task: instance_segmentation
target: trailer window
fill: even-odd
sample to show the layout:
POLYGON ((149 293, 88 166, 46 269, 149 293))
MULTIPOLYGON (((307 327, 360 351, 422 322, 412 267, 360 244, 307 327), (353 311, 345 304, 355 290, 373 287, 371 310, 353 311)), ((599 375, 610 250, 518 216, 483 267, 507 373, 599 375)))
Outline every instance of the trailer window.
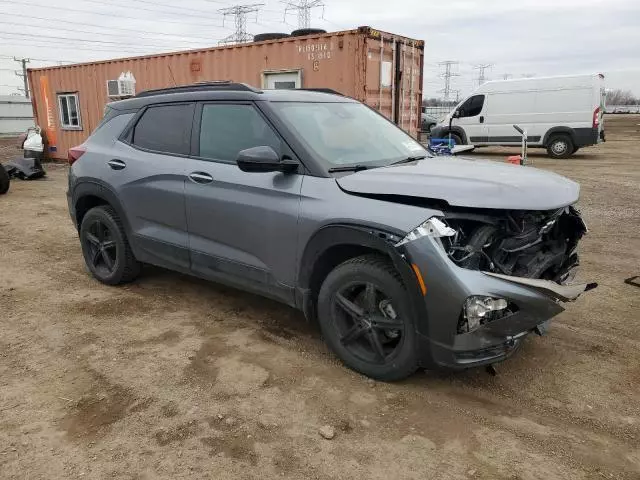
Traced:
POLYGON ((62 129, 73 130, 80 130, 82 129, 79 105, 78 97, 78 93, 58 94, 58 102, 61 125, 62 129))

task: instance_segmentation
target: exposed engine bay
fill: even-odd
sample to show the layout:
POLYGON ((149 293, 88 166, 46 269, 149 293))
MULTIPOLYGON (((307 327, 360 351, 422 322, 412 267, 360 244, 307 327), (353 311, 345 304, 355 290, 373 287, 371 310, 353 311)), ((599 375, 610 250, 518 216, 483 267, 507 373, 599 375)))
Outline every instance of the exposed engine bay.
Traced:
POLYGON ((442 238, 447 253, 453 262, 464 268, 526 278, 550 280, 563 284, 572 281, 579 262, 576 250, 578 242, 587 231, 586 226, 577 210, 571 206, 551 211, 460 211, 445 213, 446 223, 457 232, 454 236, 442 238))

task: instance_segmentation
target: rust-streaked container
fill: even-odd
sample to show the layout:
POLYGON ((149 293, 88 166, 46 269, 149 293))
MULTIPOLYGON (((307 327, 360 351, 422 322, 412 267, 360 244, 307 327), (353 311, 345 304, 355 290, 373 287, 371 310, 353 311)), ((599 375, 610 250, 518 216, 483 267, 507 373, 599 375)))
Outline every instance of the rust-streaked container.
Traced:
POLYGON ((136 92, 153 89, 213 80, 229 80, 246 83, 261 88, 329 88, 368 104, 379 111, 416 138, 419 130, 422 95, 424 42, 376 30, 369 27, 362 27, 353 30, 212 48, 94 62, 74 65, 29 69, 28 75, 31 88, 34 113, 37 123, 45 130, 49 148, 49 156, 53 158, 66 158, 68 149, 83 142, 101 121, 106 103, 113 100, 108 96, 107 81, 117 79, 123 72, 131 72, 136 79, 136 92), (61 126, 60 95, 77 93, 80 110, 80 127, 65 128, 61 126))

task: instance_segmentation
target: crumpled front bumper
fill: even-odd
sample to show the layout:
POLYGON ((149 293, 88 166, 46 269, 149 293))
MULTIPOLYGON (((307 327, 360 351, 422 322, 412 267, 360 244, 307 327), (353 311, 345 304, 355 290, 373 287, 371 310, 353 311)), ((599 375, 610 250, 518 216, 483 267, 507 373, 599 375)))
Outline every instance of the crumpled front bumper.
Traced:
POLYGON ((575 300, 584 291, 594 288, 595 284, 567 286, 548 281, 522 278, 465 269, 459 267, 448 258, 438 239, 426 237, 404 246, 403 254, 408 261, 419 269, 426 287, 426 293, 422 299, 423 317, 419 319, 417 327, 424 367, 442 367, 458 369, 495 363, 505 359, 515 351, 524 337, 560 313, 565 309, 558 302, 575 300), (458 333, 458 325, 465 300, 473 295, 503 298, 517 307, 514 313, 487 323, 472 332, 458 333))

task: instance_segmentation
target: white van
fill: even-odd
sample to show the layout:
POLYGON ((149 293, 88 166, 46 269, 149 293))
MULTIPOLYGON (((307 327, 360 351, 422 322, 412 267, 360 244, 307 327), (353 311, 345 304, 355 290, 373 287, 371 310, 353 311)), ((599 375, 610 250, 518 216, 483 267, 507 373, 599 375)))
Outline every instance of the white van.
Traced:
POLYGON ((604 76, 600 74, 588 75, 564 76, 541 78, 530 78, 488 82, 479 87, 475 92, 463 101, 432 129, 431 138, 445 138, 450 134, 456 144, 472 144, 476 146, 499 145, 503 146, 520 145, 522 137, 512 126, 517 125, 526 130, 529 147, 545 147, 550 156, 556 158, 567 158, 580 148, 604 141, 603 117, 605 102, 604 76))

